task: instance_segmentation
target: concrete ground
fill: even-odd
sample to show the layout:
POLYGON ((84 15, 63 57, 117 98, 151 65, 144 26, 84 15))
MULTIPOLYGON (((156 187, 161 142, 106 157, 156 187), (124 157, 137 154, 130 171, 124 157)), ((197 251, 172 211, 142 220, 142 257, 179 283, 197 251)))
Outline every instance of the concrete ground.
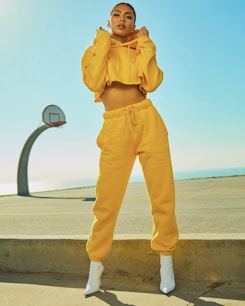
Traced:
MULTIPOLYGON (((90 187, 86 188, 82 188, 34 193, 29 197, 23 197, 15 195, 0 197, 0 238, 4 235, 10 236, 23 235, 88 235, 93 218, 92 209, 95 197, 95 187, 90 187)), ((176 213, 180 234, 191 233, 245 233, 245 176, 239 177, 232 177, 205 179, 185 180, 176 181, 176 213)), ((145 188, 144 183, 131 183, 128 187, 120 213, 116 227, 115 234, 151 234, 152 228, 152 222, 149 203, 145 188)))
POLYGON ((85 298, 83 294, 87 279, 76 275, 52 274, 16 274, 9 273, 5 274, 0 274, 0 306, 77 306, 81 305, 88 306, 106 305, 117 306, 158 306, 162 305, 169 306, 217 306, 221 305, 230 306, 243 306, 245 299, 245 288, 244 283, 231 282, 212 284, 205 282, 183 281, 177 279, 177 289, 168 295, 164 295, 158 290, 159 282, 155 280, 138 278, 112 277, 103 277, 101 291, 89 297, 85 298))
MULTIPOLYGON (((166 296, 159 291, 159 279, 150 275, 142 277, 108 273, 104 273, 102 280, 102 288, 100 292, 88 298, 82 297, 87 278, 84 274, 57 273, 59 260, 65 265, 61 257, 69 252, 70 248, 77 250, 80 246, 80 242, 66 240, 70 237, 87 236, 93 219, 92 207, 95 196, 95 188, 93 187, 35 193, 28 197, 21 197, 16 195, 0 197, 0 306, 59 305, 75 306, 80 305, 126 305, 130 306, 157 305, 227 305, 245 305, 245 266, 244 262, 245 218, 245 176, 234 177, 176 181, 176 213, 181 236, 189 236, 188 241, 182 239, 176 261, 177 287, 173 293, 166 296), (210 265, 215 268, 213 264, 223 266, 228 274, 223 275, 222 281, 215 278, 207 280, 201 279, 205 272, 200 270, 208 269, 210 259, 210 265), (50 273, 44 273, 42 264, 47 262, 49 257, 53 267, 56 263, 56 271, 50 269, 50 273), (25 262, 23 255, 27 251, 30 257, 34 248, 33 258, 25 262), (185 257, 183 263, 179 265, 182 256, 187 254, 193 256, 188 262, 185 257), (29 266, 31 261, 33 270, 15 272, 29 266), (237 270, 232 274, 227 265, 237 270), (54 254, 49 250, 50 242, 54 250, 54 254), (189 268, 190 274, 184 279, 185 273, 189 268), (195 240, 196 235, 201 235, 202 239, 195 240), (200 273, 200 280, 194 279, 200 273), (60 240, 52 240, 56 235, 60 240), (56 246, 60 247, 58 256, 56 246), (63 246, 68 243, 67 249, 63 246), (228 252, 224 258, 224 252, 228 252), (47 258, 42 262, 46 254, 47 258), (237 267, 236 261, 240 261, 237 267)), ((121 236, 128 237, 130 241, 116 241, 116 247, 106 264, 109 272, 115 260, 121 266, 131 263, 131 254, 127 253, 127 242, 130 250, 134 244, 134 237, 151 234, 152 224, 149 205, 143 182, 129 185, 120 214, 117 225, 115 236, 121 236)), ((155 267, 153 255, 139 249, 143 255, 142 270, 147 271, 155 267)), ((135 240, 136 245, 145 247, 146 241, 135 240)), ((88 267, 88 262, 83 259, 86 272, 88 267)), ((71 260, 77 259, 72 252, 71 260)))

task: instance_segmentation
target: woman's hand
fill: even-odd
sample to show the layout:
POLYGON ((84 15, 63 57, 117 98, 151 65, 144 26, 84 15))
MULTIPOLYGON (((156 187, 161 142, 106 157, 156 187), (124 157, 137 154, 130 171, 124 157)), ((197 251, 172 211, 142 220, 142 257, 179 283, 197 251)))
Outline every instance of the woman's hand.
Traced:
POLYGON ((148 29, 144 26, 139 29, 135 31, 137 31, 135 37, 136 38, 138 38, 144 36, 148 36, 149 38, 149 33, 148 29))
POLYGON ((97 30, 97 31, 101 30, 107 32, 108 32, 108 31, 104 29, 104 28, 100 26, 97 30))

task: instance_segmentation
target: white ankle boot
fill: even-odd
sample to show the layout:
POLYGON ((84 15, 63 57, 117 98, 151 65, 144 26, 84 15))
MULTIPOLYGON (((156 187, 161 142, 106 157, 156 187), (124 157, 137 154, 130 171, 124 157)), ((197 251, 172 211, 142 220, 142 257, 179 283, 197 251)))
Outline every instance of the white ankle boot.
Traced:
POLYGON ((103 272, 104 268, 101 262, 99 262, 91 261, 90 264, 89 276, 87 284, 85 290, 84 295, 85 297, 96 292, 100 290, 101 282, 101 276, 103 272))
POLYGON ((169 256, 165 255, 160 255, 160 265, 161 263, 160 274, 161 278, 160 289, 164 294, 168 294, 169 293, 175 289, 175 281, 173 267, 172 261, 172 257, 170 254, 169 256))

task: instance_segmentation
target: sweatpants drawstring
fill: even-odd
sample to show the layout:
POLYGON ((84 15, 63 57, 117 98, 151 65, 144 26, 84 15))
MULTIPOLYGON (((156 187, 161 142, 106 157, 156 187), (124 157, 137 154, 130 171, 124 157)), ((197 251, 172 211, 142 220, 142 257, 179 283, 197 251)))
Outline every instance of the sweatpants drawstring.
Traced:
POLYGON ((134 127, 137 123, 137 119, 135 109, 135 107, 129 107, 131 108, 127 108, 124 110, 128 112, 127 116, 130 127, 130 132, 132 135, 134 131, 134 127))
POLYGON ((153 105, 150 99, 145 99, 145 100, 120 108, 112 110, 106 111, 103 113, 103 117, 105 120, 108 119, 115 118, 119 116, 126 116, 130 129, 130 134, 132 134, 134 133, 134 129, 137 124, 137 115, 136 113, 141 110, 147 109, 148 107, 152 107, 153 105))

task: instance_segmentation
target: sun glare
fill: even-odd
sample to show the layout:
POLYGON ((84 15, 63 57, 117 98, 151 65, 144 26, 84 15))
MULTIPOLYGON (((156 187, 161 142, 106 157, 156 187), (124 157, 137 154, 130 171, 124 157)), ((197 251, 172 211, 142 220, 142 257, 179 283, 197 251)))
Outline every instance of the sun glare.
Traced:
POLYGON ((4 22, 2 21, 8 19, 9 15, 13 2, 12 0, 0 0, 0 23, 4 22))
POLYGON ((9 5, 9 2, 6 0, 0 0, 0 13, 3 14, 4 14, 7 9, 9 5))

